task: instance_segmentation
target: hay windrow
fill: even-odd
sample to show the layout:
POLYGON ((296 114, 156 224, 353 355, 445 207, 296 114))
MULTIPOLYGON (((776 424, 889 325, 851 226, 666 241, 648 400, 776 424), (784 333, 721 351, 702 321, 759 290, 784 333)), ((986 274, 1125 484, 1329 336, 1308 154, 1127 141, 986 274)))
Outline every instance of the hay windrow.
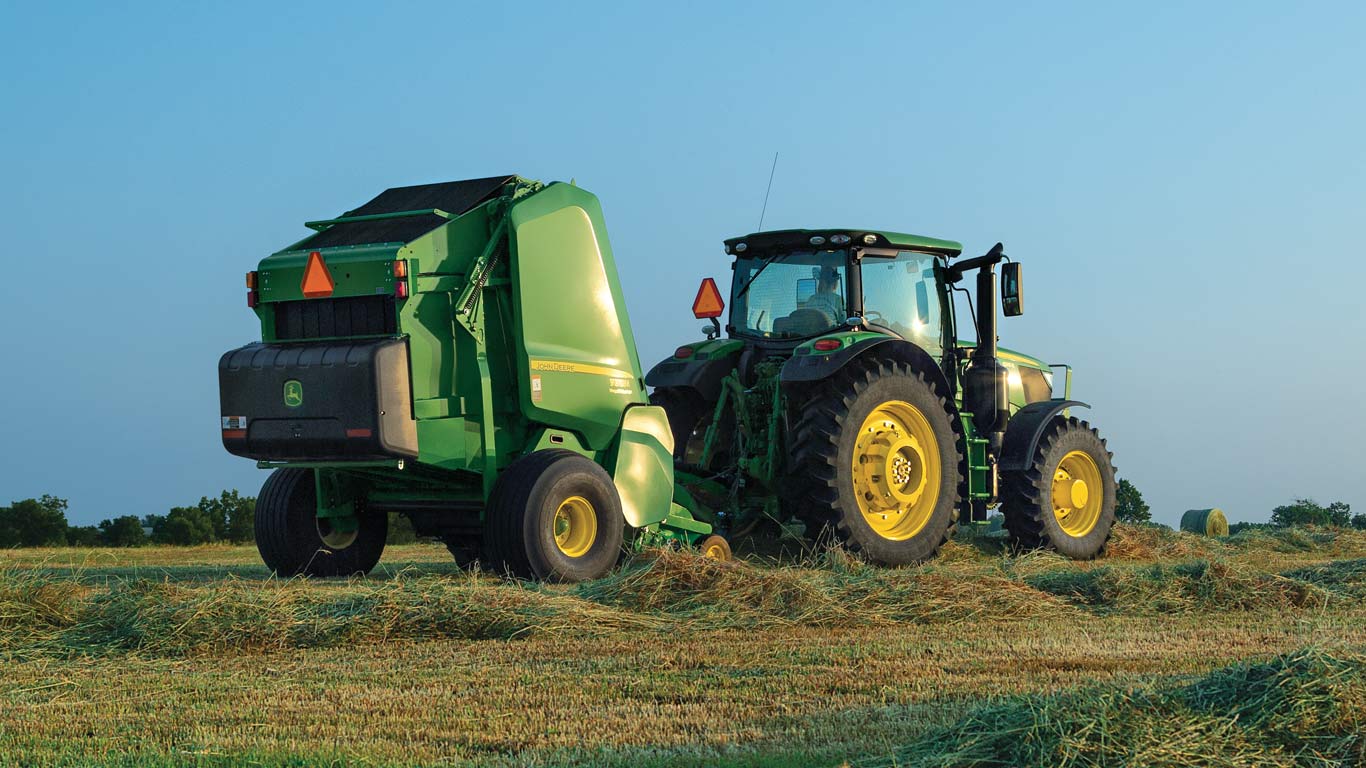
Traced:
POLYGON ((504 640, 533 635, 601 633, 660 628, 660 619, 626 613, 568 596, 482 578, 402 577, 390 580, 324 584, 299 580, 254 582, 231 579, 208 586, 189 586, 139 579, 114 582, 101 591, 36 575, 5 574, 0 582, 0 650, 23 655, 34 651, 71 655, 129 652, 166 657, 195 656, 231 651, 263 651, 422 639, 504 640))
POLYGON ((1165 613, 1189 611, 1230 610, 1246 611, 1273 608, 1298 608, 1325 604, 1331 598, 1327 591, 1309 582, 1260 572, 1221 561, 1198 560, 1174 565, 1155 564, 1147 567, 1122 567, 1107 565, 1050 571, 1027 576, 1024 580, 1038 590, 1060 596, 1085 607, 1141 613, 1165 613))
POLYGON ((1158 690, 1091 688, 1055 695, 1019 696, 975 709, 954 725, 932 731, 895 752, 891 757, 859 762, 855 765, 978 766, 1059 766, 1086 768, 1114 765, 1239 766, 1359 765, 1366 756, 1366 656, 1303 650, 1259 663, 1241 664, 1218 670, 1188 685, 1158 690))
POLYGON ((822 568, 760 567, 742 562, 720 563, 686 553, 659 550, 603 579, 580 586, 576 593, 595 602, 638 612, 679 617, 707 627, 722 628, 790 625, 855 627, 914 622, 950 622, 985 619, 1003 621, 1064 615, 1074 612, 1064 601, 1041 593, 1018 581, 998 576, 967 577, 931 566, 918 569, 879 569, 837 554, 827 556, 822 568))

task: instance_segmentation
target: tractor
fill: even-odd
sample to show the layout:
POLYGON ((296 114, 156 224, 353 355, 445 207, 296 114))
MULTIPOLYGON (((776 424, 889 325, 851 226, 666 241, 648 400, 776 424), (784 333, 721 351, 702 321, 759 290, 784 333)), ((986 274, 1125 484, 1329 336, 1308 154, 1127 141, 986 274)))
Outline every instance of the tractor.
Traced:
POLYGON ((1023 313, 1022 269, 998 244, 983 256, 964 259, 958 242, 884 231, 833 228, 758 232, 724 241, 733 269, 724 335, 719 321, 726 303, 712 278, 704 280, 693 306, 696 318, 710 320, 703 340, 683 345, 647 374, 653 402, 667 412, 673 436, 677 501, 734 538, 765 524, 816 539, 828 535, 872 562, 887 565, 917 564, 934 556, 960 523, 983 523, 998 506, 1009 537, 1018 548, 1047 548, 1080 560, 1101 555, 1114 523, 1115 483, 1112 455, 1096 430, 1070 412, 1087 404, 1071 399, 1071 368, 997 347, 996 266, 1001 265, 1000 299, 1004 316, 1023 313), (975 302, 967 300, 976 342, 959 340, 953 293, 975 271, 975 302), (1061 397, 1055 397, 1054 372, 1064 373, 1061 397))

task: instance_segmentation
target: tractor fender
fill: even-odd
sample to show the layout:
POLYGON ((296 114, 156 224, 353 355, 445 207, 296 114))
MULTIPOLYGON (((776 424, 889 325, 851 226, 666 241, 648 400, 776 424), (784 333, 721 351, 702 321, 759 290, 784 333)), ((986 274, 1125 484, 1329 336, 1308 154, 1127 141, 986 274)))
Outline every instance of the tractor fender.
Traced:
POLYGON ((649 371, 645 378, 646 384, 652 387, 689 388, 699 393, 706 402, 714 402, 719 399, 723 380, 736 366, 741 347, 737 344, 734 349, 724 349, 714 352, 703 359, 698 356, 685 360, 671 358, 660 362, 649 371))
POLYGON ((795 355, 786 362, 781 370, 780 377, 783 384, 812 382, 826 379, 854 360, 869 354, 875 349, 878 356, 903 362, 924 373, 939 390, 949 403, 950 410, 955 410, 952 394, 953 390, 939 363, 927 352, 916 344, 892 337, 881 337, 864 339, 828 354, 795 355))
POLYGON ((1054 417, 1066 409, 1072 406, 1090 408, 1088 404, 1076 400, 1053 399, 1027 404, 1008 420, 998 467, 1003 471, 1021 471, 1027 469, 1031 464, 1040 439, 1054 417))

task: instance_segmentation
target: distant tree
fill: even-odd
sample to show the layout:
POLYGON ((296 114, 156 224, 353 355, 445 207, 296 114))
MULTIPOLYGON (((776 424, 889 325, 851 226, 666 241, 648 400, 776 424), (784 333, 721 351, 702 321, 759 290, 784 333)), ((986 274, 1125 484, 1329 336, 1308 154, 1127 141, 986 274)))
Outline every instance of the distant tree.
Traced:
POLYGON ((147 540, 142 521, 134 515, 127 515, 101 521, 99 525, 99 533, 101 541, 104 545, 112 547, 130 547, 144 545, 147 540))
POLYGON ((68 506, 67 501, 44 494, 40 499, 29 499, 13 502, 10 506, 0 508, 0 548, 54 546, 65 545, 68 526, 65 513, 68 506))
POLYGON ((1366 513, 1361 513, 1353 516, 1351 519, 1351 527, 1358 530, 1366 530, 1366 513))
POLYGON ((1275 527, 1285 527, 1307 525, 1346 527, 1351 523, 1350 506, 1342 502, 1334 502, 1325 507, 1320 505, 1311 499, 1297 499, 1294 503, 1278 507, 1273 510, 1269 523, 1275 527))
POLYGON ((218 498, 203 497, 197 506, 210 520, 214 528, 215 537, 220 540, 236 542, 248 542, 254 540, 254 511, 256 499, 252 497, 242 497, 236 489, 230 491, 224 490, 218 498))
POLYGON ((179 507, 171 509, 165 517, 155 521, 153 527, 153 539, 156 543, 185 546, 207 543, 214 541, 216 537, 212 520, 199 507, 179 507))
POLYGON ((1151 523, 1151 514, 1149 505, 1145 502, 1139 490, 1128 479, 1120 479, 1116 489, 1116 505, 1115 512, 1117 521, 1129 523, 1151 523))
POLYGON ((1244 531, 1269 529, 1273 527, 1268 523, 1244 522, 1238 522, 1230 524, 1230 535, 1238 534, 1244 531))
POLYGON ((67 529, 66 538, 68 546, 81 547, 98 547, 103 543, 99 528, 93 526, 72 526, 67 529))

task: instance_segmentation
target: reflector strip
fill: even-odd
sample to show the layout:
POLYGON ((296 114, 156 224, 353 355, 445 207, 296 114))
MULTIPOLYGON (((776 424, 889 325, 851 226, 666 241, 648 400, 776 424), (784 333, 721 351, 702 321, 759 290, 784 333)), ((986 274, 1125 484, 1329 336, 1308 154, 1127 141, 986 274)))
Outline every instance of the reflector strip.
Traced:
POLYGON ((700 319, 715 318, 720 316, 724 309, 724 302, 714 280, 709 277, 703 279, 693 304, 693 311, 696 318, 700 319))
POLYGON ((307 298, 320 298, 330 296, 333 292, 335 285, 328 269, 319 251, 312 251, 309 256, 301 285, 302 294, 307 298))
POLYGON ((222 437, 225 439, 245 439, 247 434, 246 430, 222 430, 222 437))
POLYGON ((349 438, 368 438, 372 436, 372 430, 367 428, 361 428, 357 429, 346 429, 346 436, 349 438))

